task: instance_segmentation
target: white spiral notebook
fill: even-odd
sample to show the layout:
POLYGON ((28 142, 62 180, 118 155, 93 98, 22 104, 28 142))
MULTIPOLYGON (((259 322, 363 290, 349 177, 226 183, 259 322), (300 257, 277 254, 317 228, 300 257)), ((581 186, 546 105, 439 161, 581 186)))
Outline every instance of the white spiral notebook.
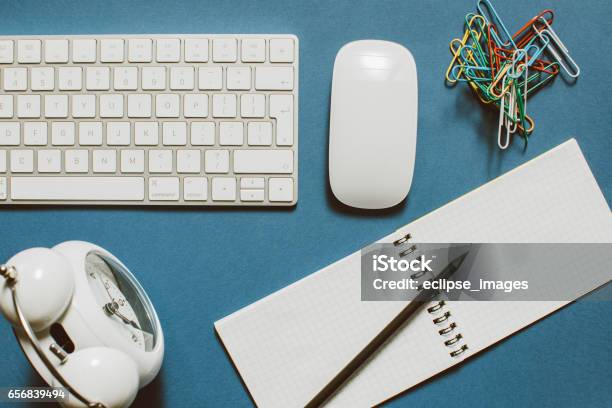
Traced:
MULTIPOLYGON (((215 327, 226 349, 256 404, 261 407, 303 407, 405 306, 405 302, 361 302, 360 252, 358 251, 333 264, 216 322, 215 327)), ((571 140, 407 225, 378 242, 391 242, 408 234, 417 242, 612 242, 612 219, 610 210, 575 140, 571 140)), ((447 301, 439 310, 429 313, 426 306, 380 350, 327 402, 327 406, 348 407, 371 406, 382 402, 453 366, 569 303, 565 301, 505 302, 447 301), (432 321, 435 317, 448 312, 449 318, 439 325, 432 321), (444 341, 461 333, 461 340, 449 346, 444 341)), ((586 287, 576 293, 576 298, 612 280, 612 270, 604 273, 588 275, 586 287)))

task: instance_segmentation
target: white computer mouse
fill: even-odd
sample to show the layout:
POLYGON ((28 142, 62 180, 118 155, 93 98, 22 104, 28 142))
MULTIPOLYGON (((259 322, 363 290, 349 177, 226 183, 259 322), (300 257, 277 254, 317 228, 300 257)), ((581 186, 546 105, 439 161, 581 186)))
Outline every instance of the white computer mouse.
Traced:
POLYGON ((382 209, 397 205, 407 196, 412 182, 416 148, 418 95, 416 65, 412 54, 403 46, 393 42, 374 40, 362 40, 349 43, 341 48, 335 59, 332 84, 329 139, 329 176, 332 191, 338 200, 349 206, 364 209, 382 209))

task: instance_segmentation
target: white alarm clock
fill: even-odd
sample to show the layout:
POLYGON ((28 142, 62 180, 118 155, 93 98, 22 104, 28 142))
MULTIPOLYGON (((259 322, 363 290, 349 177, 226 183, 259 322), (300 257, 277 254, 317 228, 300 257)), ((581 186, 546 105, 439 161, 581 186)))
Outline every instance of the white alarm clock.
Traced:
POLYGON ((49 385, 66 388, 70 393, 68 400, 64 405, 70 407, 127 407, 133 402, 138 390, 152 381, 160 369, 164 352, 164 340, 161 325, 152 303, 136 279, 120 261, 104 249, 87 242, 68 241, 51 248, 31 248, 15 254, 0 270, 5 279, 0 279, 0 311, 13 325, 15 334, 30 363, 49 385))

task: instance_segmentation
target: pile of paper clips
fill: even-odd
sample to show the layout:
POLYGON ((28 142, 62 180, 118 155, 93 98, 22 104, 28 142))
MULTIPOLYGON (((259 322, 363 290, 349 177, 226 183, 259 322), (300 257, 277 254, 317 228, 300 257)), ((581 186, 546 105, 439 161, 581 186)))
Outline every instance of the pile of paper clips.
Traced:
POLYGON ((526 114, 528 97, 554 78, 562 69, 570 78, 577 78, 581 70, 570 56, 568 50, 552 27, 554 15, 552 10, 544 10, 530 20, 512 36, 490 2, 486 0, 479 0, 477 4, 478 13, 468 13, 465 18, 466 29, 462 38, 453 39, 450 44, 450 49, 453 56, 446 72, 446 80, 451 84, 466 82, 476 94, 482 103, 499 107, 498 144, 501 149, 506 149, 510 142, 510 136, 518 131, 527 144, 529 135, 535 130, 535 124, 532 118, 526 114))

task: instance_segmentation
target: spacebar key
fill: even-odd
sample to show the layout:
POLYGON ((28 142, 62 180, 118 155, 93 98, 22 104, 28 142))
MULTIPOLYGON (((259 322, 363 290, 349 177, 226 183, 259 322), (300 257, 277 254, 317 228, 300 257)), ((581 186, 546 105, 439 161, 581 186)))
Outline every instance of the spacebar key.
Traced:
POLYGON ((12 177, 11 182, 11 199, 16 200, 77 201, 144 201, 144 179, 140 177, 12 177))

